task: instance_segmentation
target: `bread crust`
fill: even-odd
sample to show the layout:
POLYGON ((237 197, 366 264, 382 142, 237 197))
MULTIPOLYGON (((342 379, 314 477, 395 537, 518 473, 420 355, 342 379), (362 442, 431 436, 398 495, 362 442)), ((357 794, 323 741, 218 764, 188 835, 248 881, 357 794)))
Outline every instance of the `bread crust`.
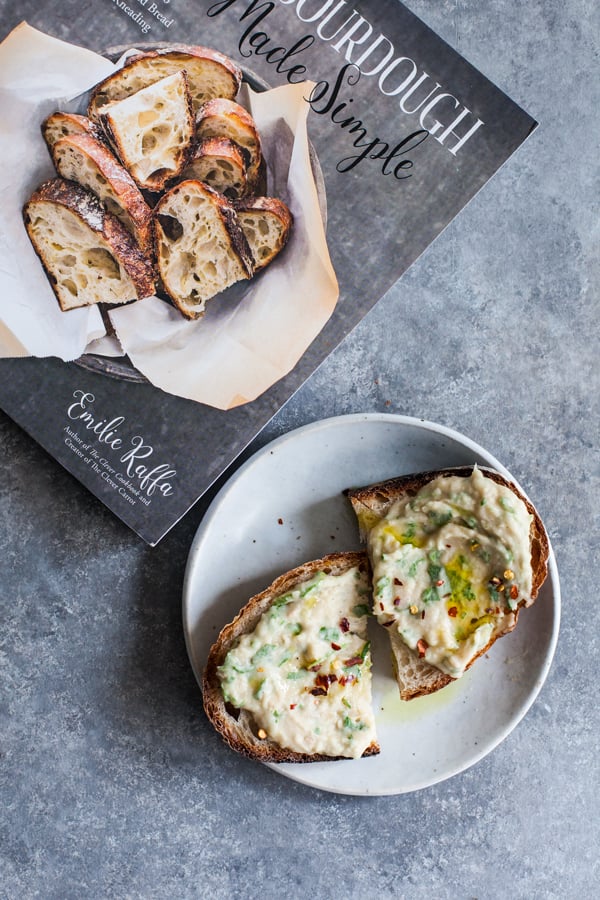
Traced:
MULTIPOLYGON (((165 60, 173 62, 173 72, 185 68, 188 61, 188 69, 195 64, 204 63, 217 67, 222 78, 228 85, 226 96, 232 99, 237 95, 242 79, 242 71, 233 60, 216 50, 199 45, 176 44, 165 48, 158 48, 141 52, 129 58, 122 67, 102 81, 93 89, 88 106, 88 116, 94 120, 98 119, 101 112, 109 103, 130 96, 135 90, 127 90, 126 81, 134 71, 139 72, 147 68, 148 78, 145 84, 150 84, 162 77, 152 72, 152 60, 165 60)), ((193 75, 189 77, 192 84, 192 95, 197 98, 198 92, 193 88, 196 80, 193 75)), ((194 106, 196 108, 211 97, 206 96, 202 99, 195 99, 194 106)))
MULTIPOLYGON (((460 466, 436 470, 409 474, 363 487, 346 489, 343 493, 349 498, 357 518, 363 513, 375 513, 381 518, 398 499, 416 495, 422 488, 438 477, 470 477, 475 466, 460 466)), ((532 518, 530 529, 530 548, 532 572, 532 589, 529 601, 523 599, 514 611, 512 621, 505 631, 493 635, 489 642, 471 659, 466 668, 470 668, 477 659, 488 651, 496 640, 514 629, 522 608, 533 604, 547 575, 547 564, 549 552, 549 541, 544 525, 535 507, 513 482, 494 469, 479 466, 484 476, 509 489, 523 502, 532 518)), ((405 660, 411 659, 421 672, 421 685, 415 690, 402 689, 401 672, 397 672, 402 699, 406 700, 432 693, 442 688, 455 679, 423 660, 417 660, 416 654, 402 642, 401 653, 405 660)), ((392 643, 396 666, 402 665, 398 658, 398 644, 392 643)), ((366 534, 361 531, 361 538, 366 540, 366 534)))
MULTIPOLYGON (((224 700, 217 671, 236 640, 243 634, 253 630, 264 613, 278 597, 311 578, 319 571, 335 574, 341 574, 354 567, 368 568, 367 553, 360 551, 334 553, 295 568, 278 577, 267 589, 250 599, 233 621, 224 627, 210 650, 202 679, 203 704, 207 716, 220 735, 231 748, 247 757, 265 762, 316 762, 347 758, 327 756, 320 754, 305 754, 283 748, 266 738, 261 740, 252 729, 251 717, 247 714, 235 718, 224 700)), ((374 741, 362 755, 367 756, 378 754, 380 750, 378 743, 374 741)))
MULTIPOLYGON (((121 207, 121 214, 115 213, 136 239, 143 251, 147 253, 151 251, 153 242, 153 227, 152 210, 145 200, 135 182, 129 173, 120 163, 105 144, 90 134, 81 133, 68 136, 56 142, 52 152, 54 163, 59 175, 79 183, 85 188, 98 195, 93 186, 86 180, 80 182, 81 172, 78 177, 66 173, 64 161, 65 156, 71 148, 83 155, 109 185, 115 198, 115 202, 121 207)), ((105 205, 100 195, 99 201, 105 205)))
POLYGON ((123 266, 134 285, 138 299, 153 295, 155 288, 154 269, 152 263, 141 250, 137 243, 117 218, 106 211, 95 196, 75 182, 59 178, 45 181, 32 195, 23 210, 24 222, 35 250, 39 257, 60 305, 65 310, 56 289, 55 280, 51 271, 52 262, 39 250, 36 242, 35 227, 31 217, 35 215, 35 206, 39 203, 46 203, 65 208, 80 219, 87 228, 104 239, 111 248, 113 254, 123 266))

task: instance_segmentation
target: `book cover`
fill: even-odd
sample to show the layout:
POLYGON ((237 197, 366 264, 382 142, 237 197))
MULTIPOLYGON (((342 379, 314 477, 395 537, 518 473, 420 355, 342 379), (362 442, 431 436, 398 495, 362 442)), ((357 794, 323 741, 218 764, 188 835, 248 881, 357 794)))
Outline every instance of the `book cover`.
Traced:
MULTIPOLYGON (((46 35, 101 54, 168 43, 192 43, 218 49, 268 87, 295 86, 302 95, 330 265, 337 281, 336 298, 319 327, 287 369, 284 362, 267 388, 223 408, 153 385, 133 364, 88 353, 69 363, 52 356, 22 354, 2 312, 11 302, 10 284, 4 286, 0 303, 1 339, 6 348, 0 363, 0 406, 74 476, 150 545, 156 544, 232 462, 311 373, 534 130, 536 122, 398 1, 345 2, 341 0, 222 0, 216 3, 199 0, 99 0, 89 12, 76 3, 33 3, 20 5, 19 16, 46 35)), ((311 300, 295 256, 293 274, 287 265, 284 300, 300 309, 311 300)), ((265 328, 265 358, 275 353, 276 337, 265 328)), ((398 329, 400 357, 403 311, 400 306, 390 327, 398 329)), ((219 370, 203 372, 204 383, 218 385, 219 370)), ((17 23, 7 12, 3 19, 4 37, 17 23)), ((260 359, 260 345, 254 347, 254 360, 260 359)))

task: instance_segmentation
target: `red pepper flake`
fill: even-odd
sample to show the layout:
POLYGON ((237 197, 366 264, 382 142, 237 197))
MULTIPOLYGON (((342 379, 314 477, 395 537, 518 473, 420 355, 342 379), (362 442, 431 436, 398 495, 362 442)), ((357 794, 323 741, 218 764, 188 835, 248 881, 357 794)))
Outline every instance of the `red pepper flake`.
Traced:
POLYGON ((426 649, 428 649, 428 644, 424 639, 420 639, 417 643, 417 647, 418 655, 422 659, 425 655, 426 649))
POLYGON ((357 655, 345 661, 344 664, 346 667, 350 667, 362 664, 363 660, 362 657, 357 655))
POLYGON ((330 684, 334 683, 338 680, 335 674, 322 674, 317 676, 315 681, 316 687, 311 690, 310 693, 316 696, 320 696, 327 695, 330 684))
POLYGON ((443 586, 444 582, 443 580, 437 580, 435 583, 437 587, 439 587, 443 586))
POLYGON ((341 646, 333 642, 331 644, 332 649, 336 651, 339 651, 341 648, 341 646))
POLYGON ((393 601, 393 603, 395 606, 399 606, 401 603, 402 602, 400 597, 395 597, 393 601))
POLYGON ((344 675, 340 676, 339 680, 339 684, 343 686, 352 682, 355 680, 355 676, 352 674, 346 674, 348 675, 344 675))
POLYGON ((517 599, 519 591, 518 590, 518 586, 513 584, 510 589, 510 598, 514 600, 515 599, 517 599))
POLYGON ((290 705, 290 710, 292 710, 296 708, 297 704, 295 703, 291 704, 290 705))
POLYGON ((318 672, 321 667, 321 663, 318 663, 308 667, 308 671, 317 672, 318 672))
POLYGON ((380 602, 379 605, 381 610, 383 611, 385 607, 384 606, 383 602, 380 602))
POLYGON ((279 525, 283 525, 283 520, 282 518, 278 518, 278 520, 277 520, 279 525))
POLYGON ((455 617, 457 616, 458 611, 456 606, 453 606, 448 609, 448 615, 454 618, 455 617))
POLYGON ((394 579, 394 584, 399 586, 403 586, 403 584, 396 576, 394 579))
POLYGON ((421 613, 421 619, 424 619, 425 617, 425 610, 423 609, 421 613))
POLYGON ((348 619, 344 617, 340 621, 339 625, 342 632, 344 633, 348 632, 350 628, 350 624, 348 619))

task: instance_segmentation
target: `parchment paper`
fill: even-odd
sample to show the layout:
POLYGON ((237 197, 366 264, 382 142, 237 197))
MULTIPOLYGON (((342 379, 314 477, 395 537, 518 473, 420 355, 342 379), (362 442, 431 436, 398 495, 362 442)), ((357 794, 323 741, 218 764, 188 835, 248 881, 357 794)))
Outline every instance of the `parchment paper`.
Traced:
POLYGON ((247 88, 238 99, 251 110, 260 133, 268 169, 267 193, 288 202, 294 218, 292 235, 283 253, 252 281, 239 283, 208 302, 204 318, 190 322, 169 304, 156 296, 108 312, 118 338, 107 336, 98 307, 61 312, 23 227, 21 208, 37 185, 55 174, 40 131, 41 121, 55 109, 75 108, 74 99, 116 68, 101 56, 56 40, 22 23, 0 46, 0 92, 4 120, 0 142, 4 166, 0 174, 0 356, 54 356, 73 361, 85 351, 115 356, 124 351, 138 370, 162 390, 225 410, 253 400, 292 369, 331 316, 338 297, 338 287, 326 243, 319 196, 312 171, 306 125, 310 84, 288 85, 258 94, 247 88))

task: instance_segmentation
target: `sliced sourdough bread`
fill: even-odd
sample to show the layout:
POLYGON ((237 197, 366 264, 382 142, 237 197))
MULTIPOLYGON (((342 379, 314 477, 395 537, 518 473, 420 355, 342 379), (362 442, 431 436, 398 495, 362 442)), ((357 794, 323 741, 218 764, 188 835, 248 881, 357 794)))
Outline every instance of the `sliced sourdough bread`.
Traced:
POLYGON ((59 175, 68 180, 75 181, 96 195, 107 210, 117 217, 137 241, 143 251, 147 253, 152 251, 152 211, 129 173, 118 161, 105 144, 88 134, 75 134, 60 139, 54 144, 52 152, 54 163, 59 175))
POLYGON ((102 142, 106 139, 99 125, 85 116, 72 113, 58 111, 49 115, 42 124, 42 134, 50 152, 57 141, 70 135, 81 134, 88 134, 102 142))
POLYGON ((156 82, 128 97, 111 105, 101 116, 102 127, 119 158, 140 188, 153 192, 163 191, 168 183, 178 177, 187 163, 194 133, 194 125, 190 98, 185 72, 178 72, 156 82))
POLYGON ((461 675, 503 635, 515 628, 521 608, 532 605, 546 577, 549 546, 544 526, 532 504, 513 483, 494 470, 469 466, 405 476, 362 488, 346 490, 358 520, 361 536, 366 540, 373 573, 374 609, 380 623, 388 630, 401 696, 404 700, 434 692, 461 675))
POLYGON ((229 200, 235 200, 243 196, 247 189, 247 176, 245 159, 240 148, 232 140, 214 137, 199 141, 196 145, 189 162, 182 174, 182 179, 191 179, 200 181, 226 196, 229 200))
POLYGON ((277 198, 256 197, 240 201, 236 205, 239 220, 248 241, 255 263, 255 271, 265 268, 281 251, 287 243, 293 223, 292 215, 287 205, 277 198))
POLYGON ((208 300, 239 280, 251 278, 253 271, 253 258, 234 208, 224 197, 199 181, 187 180, 177 184, 161 198, 154 209, 156 253, 159 274, 165 290, 183 315, 191 319, 201 316, 208 300))
POLYGON ((33 246, 41 261, 60 305, 63 310, 100 303, 120 304, 153 295, 155 287, 153 266, 136 242, 116 217, 106 211, 94 195, 74 182, 58 178, 46 182, 37 189, 24 207, 24 222, 33 246))
POLYGON ((232 60, 220 52, 202 46, 180 45, 162 49, 148 50, 129 58, 123 66, 98 85, 92 93, 88 108, 89 118, 98 119, 112 103, 122 100, 163 78, 185 69, 194 110, 199 108, 204 102, 216 97, 235 98, 242 80, 241 70, 232 60))
POLYGON ((246 109, 235 101, 219 98, 207 102, 197 111, 195 127, 197 139, 201 141, 207 138, 228 138, 240 147, 245 156, 247 167, 248 193, 259 193, 264 172, 261 141, 254 119, 246 109))
POLYGON ((211 649, 203 676, 203 702, 208 718, 229 746, 246 756, 266 762, 306 762, 367 756, 379 753, 371 702, 370 649, 367 632, 369 577, 366 553, 336 553, 293 569, 276 579, 266 590, 249 600, 236 618, 224 628, 211 649))

